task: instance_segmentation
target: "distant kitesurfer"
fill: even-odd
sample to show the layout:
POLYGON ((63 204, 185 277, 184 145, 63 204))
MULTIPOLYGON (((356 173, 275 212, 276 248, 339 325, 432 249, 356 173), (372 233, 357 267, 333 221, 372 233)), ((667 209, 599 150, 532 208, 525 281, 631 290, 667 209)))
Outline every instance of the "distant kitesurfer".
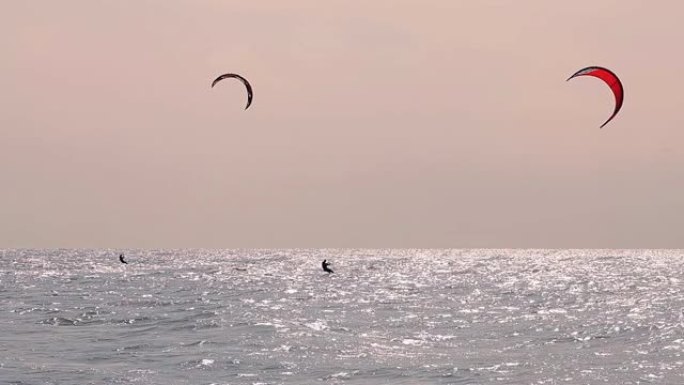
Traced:
POLYGON ((120 254, 119 259, 121 263, 126 264, 128 263, 124 260, 124 255, 122 254, 120 254))
POLYGON ((322 267, 325 272, 329 273, 333 273, 334 271, 328 267, 330 264, 330 262, 329 264, 325 258, 322 263, 322 267))

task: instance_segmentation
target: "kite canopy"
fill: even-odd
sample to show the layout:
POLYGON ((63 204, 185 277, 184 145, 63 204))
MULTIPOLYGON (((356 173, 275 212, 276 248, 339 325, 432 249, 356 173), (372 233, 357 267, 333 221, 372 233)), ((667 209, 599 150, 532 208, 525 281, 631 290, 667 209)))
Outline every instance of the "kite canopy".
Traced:
POLYGON ((245 86, 247 90, 248 96, 247 104, 245 110, 251 105, 253 94, 252 88, 249 82, 243 77, 237 74, 228 73, 219 76, 212 82, 211 86, 212 88, 220 81, 227 78, 236 78, 240 80, 245 86))
POLYGON ((566 80, 569 80, 579 76, 591 76, 596 77, 604 81, 611 89, 615 98, 615 106, 614 111, 607 121, 600 126, 602 128, 616 116, 623 104, 624 92, 622 84, 620 80, 615 73, 605 68, 597 66, 589 66, 578 71, 566 80))

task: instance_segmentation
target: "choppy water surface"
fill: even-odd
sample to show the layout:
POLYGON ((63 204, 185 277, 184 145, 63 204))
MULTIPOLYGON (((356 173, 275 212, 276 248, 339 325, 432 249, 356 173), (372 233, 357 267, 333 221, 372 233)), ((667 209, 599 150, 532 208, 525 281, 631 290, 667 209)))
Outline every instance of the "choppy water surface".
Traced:
POLYGON ((128 265, 119 264, 116 251, 94 250, 0 250, 0 382, 4 384, 306 384, 684 384, 684 261, 682 251, 624 250, 339 250, 127 251, 128 265), (331 277, 321 270, 320 263, 326 257, 336 272, 331 277))

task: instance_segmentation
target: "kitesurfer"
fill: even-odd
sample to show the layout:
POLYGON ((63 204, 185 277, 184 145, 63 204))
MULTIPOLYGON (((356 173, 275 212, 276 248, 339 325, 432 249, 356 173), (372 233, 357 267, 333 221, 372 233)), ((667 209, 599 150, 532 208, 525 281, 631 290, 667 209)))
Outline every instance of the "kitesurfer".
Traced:
POLYGON ((324 259, 322 263, 322 267, 325 272, 329 273, 333 273, 334 271, 328 267, 331 264, 327 262, 327 259, 324 259))
POLYGON ((122 254, 120 254, 119 259, 121 263, 126 264, 128 263, 124 260, 124 255, 122 254))

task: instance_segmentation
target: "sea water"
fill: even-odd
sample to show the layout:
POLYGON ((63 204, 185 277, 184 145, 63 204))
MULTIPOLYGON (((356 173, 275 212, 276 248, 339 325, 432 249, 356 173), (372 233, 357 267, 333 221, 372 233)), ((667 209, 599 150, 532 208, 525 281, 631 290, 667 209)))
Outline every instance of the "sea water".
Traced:
POLYGON ((673 250, 300 250, 123 250, 128 264, 118 262, 119 250, 0 250, 0 384, 365 384, 684 384, 684 252, 673 250), (332 262, 333 275, 325 273, 320 266, 323 259, 332 262))

